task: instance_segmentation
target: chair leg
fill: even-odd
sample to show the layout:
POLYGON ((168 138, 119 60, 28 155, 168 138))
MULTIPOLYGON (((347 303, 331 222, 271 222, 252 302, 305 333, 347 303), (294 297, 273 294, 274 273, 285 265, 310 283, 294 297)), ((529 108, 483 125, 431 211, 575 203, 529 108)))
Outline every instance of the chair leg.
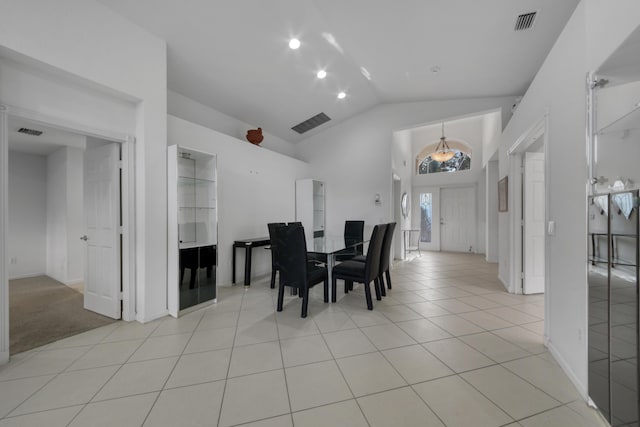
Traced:
POLYGON ((376 300, 380 301, 382 299, 381 295, 380 284, 378 278, 374 279, 374 287, 376 296, 376 300))
POLYGON ((274 289, 275 287, 276 269, 272 267, 271 279, 270 286, 271 289, 274 289))
POLYGON ((364 283, 364 287, 367 305, 368 310, 373 310, 372 296, 371 295, 370 284, 368 283, 364 283))
POLYGON ((381 294, 383 297, 386 297, 386 292, 385 285, 382 273, 379 277, 379 281, 381 294))
POLYGON ((309 291, 308 287, 304 287, 299 289, 299 294, 302 294, 303 301, 302 302, 301 318, 306 318, 307 316, 308 303, 309 295, 309 291))
POLYGON ((345 280, 344 283, 344 293, 347 294, 349 293, 349 282, 345 280))
POLYGON ((332 293, 331 300, 332 302, 336 302, 337 281, 337 280, 335 276, 333 276, 332 279, 332 293))
POLYGON ((279 312, 281 312, 283 309, 284 289, 286 287, 281 283, 280 282, 278 291, 277 310, 279 312))
POLYGON ((390 277, 390 273, 388 269, 385 273, 386 275, 387 285, 388 289, 392 289, 391 279, 390 277))
POLYGON ((324 302, 327 303, 329 302, 329 281, 328 276, 324 281, 324 285, 323 283, 324 289, 324 302))

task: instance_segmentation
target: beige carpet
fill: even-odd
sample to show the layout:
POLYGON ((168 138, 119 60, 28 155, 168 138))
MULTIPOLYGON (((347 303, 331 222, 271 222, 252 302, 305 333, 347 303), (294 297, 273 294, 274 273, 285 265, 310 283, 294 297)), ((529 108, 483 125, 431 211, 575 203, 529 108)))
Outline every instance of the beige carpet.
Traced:
POLYGON ((10 328, 10 354, 16 354, 73 335, 111 323, 116 320, 83 309, 83 294, 65 285, 46 276, 39 276, 32 278, 9 280, 10 328))

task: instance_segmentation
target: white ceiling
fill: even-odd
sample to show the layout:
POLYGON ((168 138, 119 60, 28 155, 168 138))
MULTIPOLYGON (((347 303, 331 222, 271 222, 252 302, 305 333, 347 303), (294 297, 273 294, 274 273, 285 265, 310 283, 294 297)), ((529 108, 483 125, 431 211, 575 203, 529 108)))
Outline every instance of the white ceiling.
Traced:
POLYGON ((84 149, 86 145, 86 137, 81 135, 50 127, 31 121, 9 116, 8 121, 8 134, 9 150, 37 155, 47 156, 62 147, 67 146, 75 147, 84 149), (38 136, 29 135, 16 132, 23 127, 43 131, 42 135, 38 136))
POLYGON ((455 98, 519 95, 524 93, 579 0, 285 0, 135 0, 98 0, 120 14, 168 42, 168 88, 291 142, 295 142, 382 103, 455 98), (323 111, 333 120, 301 136, 289 128, 323 111), (539 11, 533 28, 522 32, 513 31, 517 14, 539 11), (302 46, 295 52, 286 44, 293 35, 301 40, 302 46), (329 76, 323 80, 316 79, 315 72, 325 67, 329 76), (335 95, 344 89, 348 98, 339 101, 335 95), (371 81, 364 77, 361 66, 370 73, 371 81), (430 71, 433 65, 441 69, 437 74, 430 71))

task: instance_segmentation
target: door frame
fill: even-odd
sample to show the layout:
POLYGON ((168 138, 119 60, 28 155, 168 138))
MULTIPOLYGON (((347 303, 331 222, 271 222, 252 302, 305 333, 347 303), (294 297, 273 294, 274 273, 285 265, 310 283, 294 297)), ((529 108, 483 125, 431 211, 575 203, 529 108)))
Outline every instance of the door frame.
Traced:
MULTIPOLYGON (((508 195, 509 205, 510 257, 509 263, 510 267, 509 293, 522 294, 523 252, 523 241, 521 232, 523 190, 522 165, 524 154, 532 144, 541 138, 544 149, 545 202, 545 226, 549 224, 549 110, 545 109, 544 114, 517 139, 506 152, 509 168, 509 184, 508 195)), ((548 319, 549 263, 549 234, 545 231, 545 241, 544 245, 545 251, 545 319, 548 319)), ((548 322, 545 321, 545 344, 548 339, 548 322)))
POLYGON ((136 287, 135 276, 135 166, 135 137, 103 129, 98 129, 57 117, 2 103, 0 99, 0 268, 0 324, 4 325, 0 329, 0 364, 9 360, 9 314, 7 260, 8 205, 8 117, 10 116, 28 120, 62 130, 121 143, 121 198, 122 220, 122 262, 121 267, 123 308, 122 313, 123 320, 128 321, 135 320, 135 291, 136 287))

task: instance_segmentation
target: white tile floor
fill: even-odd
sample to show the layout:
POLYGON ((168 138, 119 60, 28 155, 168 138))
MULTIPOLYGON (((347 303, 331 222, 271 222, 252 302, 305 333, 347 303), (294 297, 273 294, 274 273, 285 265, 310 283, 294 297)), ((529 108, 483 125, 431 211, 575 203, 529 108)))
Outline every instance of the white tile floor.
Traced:
POLYGON ((119 322, 15 356, 9 364, 0 368, 0 426, 8 426, 272 426, 604 426, 595 412, 588 408, 543 345, 543 296, 517 296, 506 294, 496 278, 496 267, 485 263, 479 255, 427 253, 393 267, 393 289, 368 312, 361 286, 346 296, 339 290, 339 303, 323 304, 319 287, 314 289, 307 320, 299 317, 301 300, 288 296, 283 313, 275 313, 276 291, 269 289, 266 278, 250 287, 220 287, 218 304, 178 319, 166 318, 145 325, 119 322))

